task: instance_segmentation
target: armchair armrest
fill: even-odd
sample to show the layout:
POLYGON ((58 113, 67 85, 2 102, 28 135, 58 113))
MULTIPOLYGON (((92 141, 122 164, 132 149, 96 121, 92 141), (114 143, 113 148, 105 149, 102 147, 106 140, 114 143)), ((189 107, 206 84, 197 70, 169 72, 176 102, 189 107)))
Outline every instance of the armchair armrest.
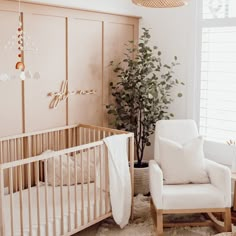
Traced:
POLYGON ((162 171, 159 166, 155 160, 151 160, 150 162, 149 160, 149 177, 150 181, 149 182, 150 186, 150 190, 153 202, 157 210, 158 209, 162 209, 162 201, 163 183, 163 175, 162 171))
POLYGON ((231 207, 231 173, 229 168, 227 167, 210 160, 206 159, 205 160, 206 170, 207 170, 211 183, 216 187, 224 194, 225 200, 225 207, 231 207))

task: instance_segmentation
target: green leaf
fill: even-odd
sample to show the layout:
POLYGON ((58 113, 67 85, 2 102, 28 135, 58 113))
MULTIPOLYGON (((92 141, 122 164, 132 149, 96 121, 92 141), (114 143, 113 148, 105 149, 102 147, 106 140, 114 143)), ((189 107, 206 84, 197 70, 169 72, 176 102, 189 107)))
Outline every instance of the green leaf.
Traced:
POLYGON ((171 69, 171 67, 165 64, 164 67, 168 69, 171 69))
POLYGON ((184 95, 182 93, 178 93, 178 97, 182 97, 184 95))

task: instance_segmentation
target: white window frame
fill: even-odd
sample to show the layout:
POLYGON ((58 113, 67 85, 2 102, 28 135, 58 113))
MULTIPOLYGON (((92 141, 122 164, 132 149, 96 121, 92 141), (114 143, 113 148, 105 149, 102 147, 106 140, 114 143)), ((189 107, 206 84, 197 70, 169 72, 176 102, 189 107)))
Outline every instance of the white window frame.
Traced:
MULTIPOLYGON (((193 110, 189 109, 189 117, 193 118, 196 122, 199 128, 200 124, 200 105, 201 83, 201 58, 202 36, 202 28, 207 27, 224 27, 236 26, 236 17, 232 18, 207 19, 203 19, 202 14, 203 0, 196 0, 196 20, 195 25, 196 29, 195 54, 194 52, 195 58, 195 63, 194 61, 195 68, 193 72, 194 73, 193 80, 193 85, 189 93, 188 98, 193 106, 193 110)), ((220 163, 230 166, 233 158, 232 151, 226 143, 221 143, 214 141, 209 141, 205 140, 204 149, 206 157, 214 160, 220 163)))

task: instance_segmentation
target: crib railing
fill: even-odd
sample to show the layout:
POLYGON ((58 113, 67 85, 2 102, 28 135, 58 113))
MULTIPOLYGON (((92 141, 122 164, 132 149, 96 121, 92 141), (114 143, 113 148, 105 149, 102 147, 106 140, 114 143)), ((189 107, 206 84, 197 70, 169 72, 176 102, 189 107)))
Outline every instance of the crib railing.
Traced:
POLYGON ((129 137, 129 155, 132 186, 133 186, 133 134, 108 128, 86 125, 77 125, 35 133, 21 135, 0 139, 0 183, 0 235, 44 235, 70 235, 79 231, 97 222, 110 216, 111 212, 109 194, 108 152, 104 143, 101 139, 110 135, 126 133, 129 137), (54 150, 46 153, 41 155, 45 150, 54 150))

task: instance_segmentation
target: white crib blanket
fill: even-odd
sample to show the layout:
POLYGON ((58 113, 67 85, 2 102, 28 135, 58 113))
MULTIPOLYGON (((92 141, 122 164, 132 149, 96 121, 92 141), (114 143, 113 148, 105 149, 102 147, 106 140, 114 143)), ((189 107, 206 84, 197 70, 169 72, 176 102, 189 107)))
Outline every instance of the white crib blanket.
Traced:
POLYGON ((116 223, 122 228, 127 225, 130 217, 131 209, 131 181, 129 169, 128 158, 128 136, 124 134, 120 135, 116 135, 105 138, 104 141, 106 144, 109 151, 109 174, 110 198, 112 210, 113 217, 116 223))

